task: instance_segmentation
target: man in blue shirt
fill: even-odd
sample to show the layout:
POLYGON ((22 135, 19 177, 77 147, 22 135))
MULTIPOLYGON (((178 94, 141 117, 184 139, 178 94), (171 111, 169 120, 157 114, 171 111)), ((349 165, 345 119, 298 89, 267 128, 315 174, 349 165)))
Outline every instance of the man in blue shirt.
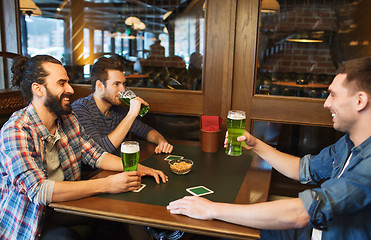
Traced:
POLYGON ((183 214, 195 218, 207 220, 216 219, 256 228, 281 230, 288 229, 302 229, 294 234, 305 233, 299 237, 289 236, 294 231, 262 231, 262 239, 310 239, 311 235, 315 239, 371 239, 371 115, 371 57, 367 57, 348 61, 340 67, 336 76, 328 89, 329 95, 324 104, 325 108, 331 111, 334 129, 347 133, 338 142, 324 149, 317 156, 307 155, 301 158, 286 154, 278 151, 254 137, 246 131, 238 140, 245 141, 249 148, 286 176, 299 181, 304 184, 312 183, 321 184, 320 187, 306 190, 300 193, 298 198, 246 205, 229 204, 212 202, 206 199, 197 197, 185 197, 170 203, 167 208, 174 214, 183 214))
POLYGON ((125 91, 126 79, 124 75, 124 65, 120 60, 114 57, 107 58, 102 56, 92 67, 91 76, 91 82, 94 93, 84 98, 76 100, 72 105, 73 110, 78 117, 79 121, 89 135, 102 147, 107 151, 114 154, 130 131, 136 136, 156 144, 155 153, 170 153, 173 148, 159 132, 138 120, 137 117, 140 110, 141 104, 148 105, 144 100, 138 97, 130 100, 130 107, 129 111, 123 106, 123 102, 119 98, 119 92, 125 91))

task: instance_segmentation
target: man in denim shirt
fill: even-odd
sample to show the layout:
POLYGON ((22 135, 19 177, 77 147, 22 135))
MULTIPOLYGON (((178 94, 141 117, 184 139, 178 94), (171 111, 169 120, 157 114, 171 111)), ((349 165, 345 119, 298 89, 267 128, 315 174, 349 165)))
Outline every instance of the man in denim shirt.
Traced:
POLYGON ((319 188, 309 189, 300 193, 298 198, 246 205, 229 204, 212 202, 201 197, 185 197, 170 203, 168 207, 171 213, 181 214, 200 219, 217 219, 254 228, 279 230, 292 229, 301 229, 297 231, 262 231, 262 239, 311 239, 340 239, 371 239, 371 117, 371 57, 367 57, 348 61, 340 67, 337 74, 329 88, 329 95, 324 104, 325 108, 331 111, 334 129, 347 133, 338 142, 324 149, 316 156, 306 155, 302 159, 278 151, 254 137, 246 131, 238 140, 243 141, 257 154, 265 160, 281 173, 304 184, 311 183, 322 183, 319 188))

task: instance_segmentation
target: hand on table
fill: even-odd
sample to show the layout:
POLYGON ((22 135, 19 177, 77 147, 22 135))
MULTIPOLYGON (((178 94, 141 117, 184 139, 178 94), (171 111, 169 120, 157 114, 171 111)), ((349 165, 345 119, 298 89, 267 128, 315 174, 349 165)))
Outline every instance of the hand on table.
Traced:
POLYGON ((213 218, 213 210, 212 205, 215 203, 211 201, 204 198, 193 196, 186 196, 181 199, 179 199, 168 204, 167 209, 170 210, 170 213, 175 214, 180 214, 185 215, 189 217, 204 220, 212 220, 213 218))
POLYGON ((162 171, 147 167, 140 164, 138 164, 138 173, 140 177, 147 175, 152 176, 154 177, 157 184, 161 183, 160 182, 160 177, 162 181, 164 183, 166 183, 168 180, 168 178, 162 171))
POLYGON ((140 187, 141 180, 140 177, 136 171, 133 171, 129 172, 123 172, 106 177, 109 182, 107 185, 108 188, 107 193, 118 193, 130 191, 137 189, 140 187))
POLYGON ((156 154, 163 153, 171 153, 173 149, 173 146, 167 142, 165 141, 160 142, 156 147, 155 150, 154 150, 156 154))

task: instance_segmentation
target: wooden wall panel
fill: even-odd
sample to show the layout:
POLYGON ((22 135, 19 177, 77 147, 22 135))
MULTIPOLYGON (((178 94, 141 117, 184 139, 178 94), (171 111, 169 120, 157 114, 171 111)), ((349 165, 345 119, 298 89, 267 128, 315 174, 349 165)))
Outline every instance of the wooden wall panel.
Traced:
MULTIPOLYGON (((202 115, 203 107, 203 100, 202 102, 203 94, 201 91, 194 91, 180 90, 172 91, 164 89, 154 89, 138 88, 130 87, 136 94, 146 100, 150 105, 150 111, 154 113, 162 113, 184 115, 191 115, 198 116, 202 115)), ((72 102, 80 98, 85 97, 92 93, 92 89, 90 85, 82 84, 71 84, 75 92, 71 99, 72 102)))
POLYGON ((305 98, 299 99, 294 97, 290 97, 268 96, 270 97, 262 96, 255 96, 251 101, 251 120, 259 120, 279 122, 291 123, 303 125, 332 126, 331 114, 328 109, 323 108, 324 100, 322 99, 315 99, 305 98))
MULTIPOLYGON (((236 35, 234 69, 232 100, 232 108, 246 111, 247 116, 247 120, 252 116, 251 108, 253 92, 255 65, 256 45, 257 33, 258 29, 259 1, 255 0, 239 0, 237 8, 236 35)), ((250 121, 246 121, 246 128, 250 129, 250 121)))
POLYGON ((149 103, 151 108, 151 112, 160 113, 166 113, 184 115, 190 115, 199 116, 203 114, 203 93, 200 91, 195 91, 179 90, 171 91, 164 89, 153 89, 135 88, 131 88, 136 94, 144 99, 149 103))
POLYGON ((231 103, 232 84, 233 78, 233 67, 235 34, 236 6, 236 0, 227 1, 223 0, 213 0, 211 1, 207 1, 206 29, 207 33, 206 38, 206 49, 204 65, 204 85, 203 87, 205 95, 203 101, 204 110, 203 111, 205 115, 218 115, 226 118, 226 112, 230 109, 231 103))

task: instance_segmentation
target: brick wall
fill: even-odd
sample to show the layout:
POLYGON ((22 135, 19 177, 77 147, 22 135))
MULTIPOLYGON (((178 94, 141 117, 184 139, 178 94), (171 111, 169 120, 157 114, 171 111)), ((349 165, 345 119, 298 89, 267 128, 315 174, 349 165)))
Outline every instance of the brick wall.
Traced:
POLYGON ((335 10, 327 6, 316 5, 310 6, 300 6, 293 8, 289 8, 278 13, 269 15, 262 15, 262 27, 265 29, 269 29, 277 31, 291 31, 314 30, 337 30, 335 10))
POLYGON ((296 33, 302 32, 325 31, 327 34, 334 31, 337 31, 335 11, 327 5, 322 5, 307 5, 283 8, 279 13, 267 15, 262 15, 261 20, 261 38, 260 43, 266 41, 266 50, 260 52, 260 69, 271 72, 290 72, 303 73, 324 74, 335 74, 336 69, 332 61, 330 50, 330 44, 328 40, 322 43, 306 43, 288 42, 284 39, 296 33))
POLYGON ((287 72, 308 73, 310 72, 316 74, 335 74, 336 70, 331 58, 329 46, 327 43, 302 43, 288 42, 283 45, 282 51, 275 53, 269 56, 266 60, 260 67, 261 70, 280 72, 287 72))

